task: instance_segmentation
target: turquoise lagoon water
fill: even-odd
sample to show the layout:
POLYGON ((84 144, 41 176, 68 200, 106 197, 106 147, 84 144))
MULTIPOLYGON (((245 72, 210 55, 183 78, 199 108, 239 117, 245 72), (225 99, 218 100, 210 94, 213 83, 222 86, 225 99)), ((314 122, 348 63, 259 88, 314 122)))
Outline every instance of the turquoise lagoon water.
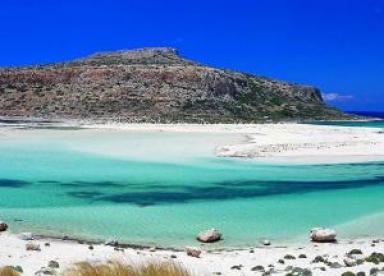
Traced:
POLYGON ((30 231, 41 234, 60 235, 70 235, 80 238, 104 239, 112 236, 129 243, 178 247, 194 243, 195 234, 201 230, 212 227, 219 228, 224 234, 224 240, 216 246, 222 247, 255 245, 263 237, 285 242, 305 239, 309 228, 316 226, 328 226, 338 228, 342 237, 380 236, 384 234, 384 199, 384 162, 355 164, 303 165, 269 164, 248 160, 220 158, 214 156, 215 146, 243 139, 236 135, 198 133, 194 134, 151 132, 85 130, 4 130, 0 131, 0 218, 9 222, 13 232, 30 231))

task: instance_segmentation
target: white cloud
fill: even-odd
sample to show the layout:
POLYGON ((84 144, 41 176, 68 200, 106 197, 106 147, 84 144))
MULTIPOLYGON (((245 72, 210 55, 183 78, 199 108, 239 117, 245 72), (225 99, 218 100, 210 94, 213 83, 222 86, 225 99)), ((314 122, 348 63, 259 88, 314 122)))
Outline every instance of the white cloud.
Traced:
POLYGON ((355 97, 352 95, 343 95, 336 93, 323 93, 323 99, 327 101, 346 101, 351 100, 355 97))

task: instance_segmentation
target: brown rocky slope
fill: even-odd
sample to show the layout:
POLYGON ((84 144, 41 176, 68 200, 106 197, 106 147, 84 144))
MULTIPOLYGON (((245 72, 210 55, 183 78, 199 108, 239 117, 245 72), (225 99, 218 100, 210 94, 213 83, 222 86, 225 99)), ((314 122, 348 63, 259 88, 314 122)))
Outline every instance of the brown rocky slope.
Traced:
POLYGON ((348 116, 324 103, 319 90, 314 87, 289 83, 243 73, 205 66, 180 57, 174 49, 166 48, 148 48, 130 51, 121 51, 99 54, 69 62, 47 65, 5 68, 0 68, 0 116, 9 117, 17 116, 56 119, 112 120, 128 122, 152 122, 229 123, 240 122, 247 123, 271 120, 334 119, 348 118, 348 116))

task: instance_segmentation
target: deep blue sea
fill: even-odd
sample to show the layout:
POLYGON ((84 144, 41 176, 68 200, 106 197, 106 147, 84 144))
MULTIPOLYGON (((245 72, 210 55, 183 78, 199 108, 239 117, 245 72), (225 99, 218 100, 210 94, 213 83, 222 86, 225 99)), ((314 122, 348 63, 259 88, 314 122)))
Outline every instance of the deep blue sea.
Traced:
POLYGON ((352 111, 347 113, 350 113, 363 116, 371 117, 376 118, 380 118, 384 119, 384 112, 377 112, 361 111, 352 111))
POLYGON ((358 127, 365 127, 380 128, 384 128, 384 112, 347 112, 349 113, 363 116, 372 118, 372 120, 360 121, 346 121, 342 120, 338 121, 323 121, 307 122, 311 124, 322 125, 332 125, 337 126, 358 127))

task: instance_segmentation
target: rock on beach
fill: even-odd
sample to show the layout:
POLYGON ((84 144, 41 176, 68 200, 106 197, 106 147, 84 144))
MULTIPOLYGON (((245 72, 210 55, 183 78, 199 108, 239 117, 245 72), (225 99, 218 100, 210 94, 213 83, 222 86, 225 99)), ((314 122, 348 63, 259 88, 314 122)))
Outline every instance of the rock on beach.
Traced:
POLYGON ((205 243, 209 243, 216 242, 220 240, 221 240, 222 236, 221 232, 215 229, 210 229, 199 233, 196 238, 197 238, 198 241, 205 243))
POLYGON ((186 250, 187 255, 193 257, 199 258, 201 254, 201 250, 195 247, 187 247, 186 250))
POLYGON ((25 247, 27 251, 41 251, 40 245, 36 243, 30 242, 26 244, 25 247))
POLYGON ((310 237, 313 242, 335 242, 337 234, 335 230, 331 229, 323 228, 313 228, 310 232, 310 237))
POLYGON ((4 221, 0 221, 0 232, 6 231, 8 228, 7 222, 6 224, 4 221))

